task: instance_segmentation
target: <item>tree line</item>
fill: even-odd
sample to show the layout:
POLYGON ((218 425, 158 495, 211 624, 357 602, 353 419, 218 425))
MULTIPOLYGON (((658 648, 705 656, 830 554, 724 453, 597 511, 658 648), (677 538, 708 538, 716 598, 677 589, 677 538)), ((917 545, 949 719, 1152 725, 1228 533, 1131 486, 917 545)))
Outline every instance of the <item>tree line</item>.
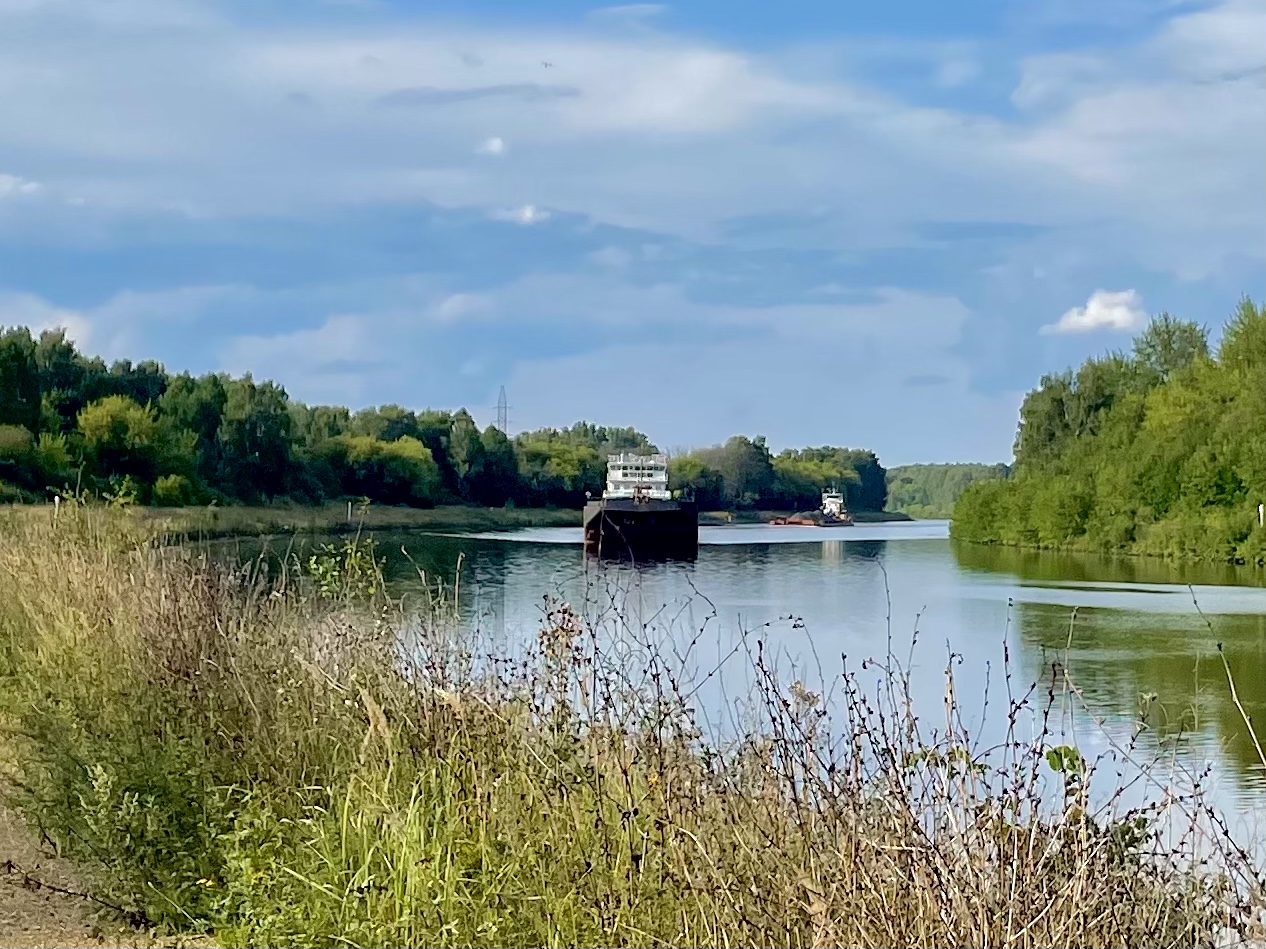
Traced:
POLYGON ((918 464, 895 467, 887 471, 888 493, 887 509, 919 518, 950 518, 958 499, 968 486, 979 481, 1010 477, 1010 467, 1005 464, 950 463, 946 464, 918 464))
POLYGON ((1207 327, 1163 313, 1152 321, 1127 352, 1114 352, 1088 360, 1078 369, 1045 376, 1023 402, 1015 445, 1014 477, 970 485, 955 506, 952 533, 968 541, 1038 547, 1068 547, 1266 564, 1266 529, 1259 524, 1258 505, 1266 501, 1266 308, 1244 297, 1230 318, 1214 352, 1207 327))
MULTIPOLYGON (((540 429, 510 437, 492 425, 481 429, 467 411, 413 410, 393 404, 353 411, 343 406, 308 405, 290 398, 282 386, 249 376, 169 374, 159 362, 105 361, 81 354, 60 329, 34 336, 28 328, 0 329, 0 501, 46 501, 52 492, 78 489, 135 503, 175 506, 212 503, 262 503, 283 499, 312 504, 343 498, 366 498, 376 503, 422 507, 451 504, 577 507, 603 490, 608 452, 657 450, 646 435, 634 429, 579 422, 565 429, 540 429)), ((762 438, 733 437, 722 445, 683 454, 671 460, 671 485, 707 509, 816 507, 823 488, 838 485, 856 509, 881 510, 887 497, 884 470, 872 452, 827 447, 771 454, 762 438)))

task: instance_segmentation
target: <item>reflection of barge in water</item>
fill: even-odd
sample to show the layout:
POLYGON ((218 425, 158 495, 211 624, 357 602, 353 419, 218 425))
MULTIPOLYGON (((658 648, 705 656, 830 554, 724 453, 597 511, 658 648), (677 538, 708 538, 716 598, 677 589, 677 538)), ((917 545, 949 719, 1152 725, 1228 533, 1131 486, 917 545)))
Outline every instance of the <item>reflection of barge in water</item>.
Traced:
POLYGON ((772 525, 838 527, 853 526, 855 521, 844 505, 844 498, 841 492, 832 489, 822 492, 820 509, 811 512, 792 514, 791 516, 775 518, 768 522, 772 525))
POLYGON ((698 512, 695 502, 674 498, 668 488, 667 456, 661 454, 643 455, 624 453, 609 455, 606 485, 602 498, 585 504, 583 517, 585 550, 604 558, 643 560, 666 559, 695 559, 698 552, 698 512))

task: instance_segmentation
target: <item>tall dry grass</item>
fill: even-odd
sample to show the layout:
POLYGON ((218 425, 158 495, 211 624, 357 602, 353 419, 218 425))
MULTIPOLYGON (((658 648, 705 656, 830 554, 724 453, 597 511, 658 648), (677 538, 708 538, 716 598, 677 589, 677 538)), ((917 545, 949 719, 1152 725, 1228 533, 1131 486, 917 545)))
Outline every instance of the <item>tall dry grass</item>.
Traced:
MULTIPOLYGON (((0 704, 13 800, 42 832, 91 871, 101 895, 159 926, 212 932, 229 945, 391 945, 1182 946, 1232 944, 1248 930, 1259 890, 1254 868, 1196 796, 1173 796, 1130 812, 1115 793, 1095 793, 1099 771, 1043 728, 1027 739, 1013 726, 1001 748, 983 749, 962 724, 948 674, 945 721, 932 732, 912 715, 908 677, 886 656, 878 693, 849 671, 824 695, 778 675, 755 634, 740 649, 755 683, 747 726, 725 742, 700 724, 684 657, 636 626, 619 634, 640 640, 635 664, 596 624, 551 601, 537 640, 514 652, 481 650, 459 629, 444 598, 410 606, 388 598, 367 548, 356 539, 269 576, 259 563, 226 569, 186 549, 160 546, 127 515, 74 507, 0 520, 0 704)), ((1055 684, 1011 696, 1007 720, 1047 722, 1060 697, 1055 684)))

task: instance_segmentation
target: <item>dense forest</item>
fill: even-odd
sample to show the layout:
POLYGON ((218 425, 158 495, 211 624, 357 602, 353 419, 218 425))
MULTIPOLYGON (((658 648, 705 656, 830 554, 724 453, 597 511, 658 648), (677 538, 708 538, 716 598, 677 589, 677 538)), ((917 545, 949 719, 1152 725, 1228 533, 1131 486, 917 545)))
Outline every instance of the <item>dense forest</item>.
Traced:
POLYGON ((968 541, 1039 547, 1063 547, 1260 563, 1266 562, 1266 529, 1259 525, 1258 505, 1266 501, 1266 310, 1245 297, 1227 323, 1215 353, 1211 351, 1207 328, 1162 313, 1134 342, 1131 353, 1116 352, 1086 361, 1077 371, 1045 376, 1022 404, 1012 479, 974 484, 965 491, 954 510, 953 535, 968 541))
MULTIPOLYGON (((312 504, 345 497, 417 507, 451 504, 581 507, 587 494, 601 494, 608 452, 655 449, 646 436, 633 429, 586 424, 521 433, 512 439, 493 426, 481 430, 467 411, 412 410, 393 404, 354 412, 337 406, 309 406, 291 399, 278 384, 218 374, 172 376, 157 362, 104 361, 80 354, 61 331, 45 331, 36 339, 27 328, 0 329, 0 501, 46 501, 54 491, 79 490, 124 502, 172 506, 212 503, 260 503, 283 499, 312 504)), ((671 485, 706 509, 800 509, 817 506, 824 486, 839 486, 855 510, 882 511, 886 500, 885 472, 873 452, 824 447, 771 454, 763 438, 732 437, 723 445, 672 458, 671 485)))
POLYGON ((920 464, 901 466, 887 470, 888 495, 887 506, 888 511, 904 513, 916 518, 949 518, 958 499, 968 486, 978 481, 1008 478, 1011 470, 1007 464, 952 463, 948 464, 920 464))

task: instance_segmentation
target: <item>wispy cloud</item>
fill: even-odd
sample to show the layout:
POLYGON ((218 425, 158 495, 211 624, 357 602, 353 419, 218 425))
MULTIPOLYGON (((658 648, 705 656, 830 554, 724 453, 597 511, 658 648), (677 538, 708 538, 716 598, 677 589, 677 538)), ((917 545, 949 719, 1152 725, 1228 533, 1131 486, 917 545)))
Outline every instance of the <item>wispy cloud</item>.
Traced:
MULTIPOLYGON (((1264 192, 1256 159, 1266 148, 1260 87, 1251 81, 1201 84, 1198 78, 1253 70, 1262 58, 1248 38, 1266 29, 1263 14, 1250 0, 1227 0, 1180 13, 1155 35, 1121 49, 1088 47, 1021 59, 1020 117, 920 105, 865 79, 888 59, 908 65, 915 46, 941 83, 961 89, 981 63, 972 44, 947 44, 933 58, 925 40, 880 42, 859 71, 840 69, 841 52, 825 37, 812 58, 776 50, 758 53, 685 35, 586 28, 395 20, 387 8, 358 16, 354 30, 290 23, 245 27, 193 0, 169 0, 173 14, 152 19, 154 3, 135 0, 133 18, 69 20, 54 11, 94 7, 82 0, 31 6, 21 31, 0 31, 0 58, 23 81, 24 95, 0 102, 0 149, 46 156, 59 178, 100 206, 181 208, 214 215, 295 213, 323 205, 423 201, 488 209, 512 205, 529 181, 540 204, 585 214, 599 222, 708 238, 723 218, 819 206, 846 222, 817 238, 843 249, 883 228, 897 234, 917 216, 964 220, 1015 215, 1046 226, 1111 216, 1122 228, 1110 240, 1157 269, 1210 270, 1232 255, 1266 250, 1250 196, 1264 192), (530 161, 511 171, 490 163, 463 165, 490 128, 530 161), (83 105, 97 95, 129 103, 129 122, 122 125, 83 105), (90 59, 57 60, 67 29, 101 52, 90 59), (1215 175, 1188 171, 1208 167, 1208 142, 1240 142, 1219 156, 1215 175), (294 108, 297 90, 321 108, 294 108), (408 113, 430 109, 425 124, 408 113), (56 82, 46 65, 58 61, 56 82)), ((653 6, 637 4, 622 14, 651 16, 653 6)))
POLYGON ((457 88, 417 87, 397 89, 378 97, 377 102, 382 105, 412 107, 449 105, 488 99, 510 99, 528 102, 535 102, 579 96, 580 92, 576 87, 533 83, 507 83, 502 84, 457 88))
POLYGON ((668 5, 659 3, 632 3, 601 7, 590 11, 589 16, 594 19, 601 20, 612 20, 640 22, 661 16, 668 10, 668 5))
POLYGON ((532 204, 526 204, 517 208, 492 211, 490 216, 495 220, 511 222, 523 225, 533 225, 549 220, 552 215, 550 211, 539 208, 532 204))
POLYGON ((46 330, 64 329, 68 337, 81 346, 91 346, 94 341, 90 322, 83 314, 73 310, 55 306, 37 295, 26 293, 0 293, 0 326, 26 326, 36 335, 46 330))
MULTIPOLYGON (((681 441, 698 442, 749 424, 783 437, 834 429, 830 412, 802 415, 798 402, 816 385, 833 405, 877 396, 921 420, 899 434, 878 425, 847 437, 928 446, 977 435, 954 423, 980 412, 997 423, 989 444, 1010 445, 1011 393, 1050 367, 1038 335, 1136 327, 1143 297, 1174 312, 1213 309, 1259 287, 1266 254, 1262 51, 1266 14, 1258 0, 1214 0, 1167 6, 1122 0, 1139 14, 1079 43, 1065 23, 1058 48, 1004 16, 976 35, 920 36, 862 37, 812 23, 745 40, 737 22, 707 37, 707 14, 692 10, 687 31, 655 5, 636 4, 575 18, 432 17, 389 3, 315 13, 301 4, 261 19, 214 0, 0 0, 0 78, 24 93, 0 98, 0 153, 13 163, 0 178, 0 292, 32 322, 80 317, 99 352, 205 367, 224 352, 224 368, 277 376, 306 398, 456 404, 512 378, 525 412, 545 423, 633 410, 620 403, 578 405, 570 372, 597 377, 611 359, 654 358, 673 392, 626 420, 654 429, 662 411, 681 441), (254 283, 239 294, 162 298, 154 291, 254 283), (634 345, 616 330, 654 317, 655 340, 634 345), (1067 288, 1134 287, 1099 294, 1067 313, 1067 288), (697 431, 676 408, 713 405, 697 431), (479 338, 494 321, 501 341, 486 354, 479 338), (126 123, 94 102, 126 105, 126 123), (724 354, 698 368, 704 343, 724 354), (477 353, 481 374, 456 372, 477 353), (841 350, 858 375, 839 373, 841 350), (354 377, 352 367, 392 366, 354 377)), ((1088 0, 1073 0, 1090 20, 1106 12, 1088 0)))
POLYGON ((1095 290, 1085 305, 1069 309, 1054 323, 1043 326, 1040 332, 1045 335, 1056 334, 1076 334, 1103 331, 1134 331, 1146 325, 1147 315, 1139 295, 1134 289, 1120 291, 1095 290))
POLYGON ((39 193, 44 189, 40 183, 10 174, 0 173, 0 200, 11 198, 34 195, 39 193))
POLYGON ((499 156, 504 154, 506 150, 506 143, 500 136, 493 136, 483 140, 476 148, 477 153, 485 155, 495 156, 499 156))

